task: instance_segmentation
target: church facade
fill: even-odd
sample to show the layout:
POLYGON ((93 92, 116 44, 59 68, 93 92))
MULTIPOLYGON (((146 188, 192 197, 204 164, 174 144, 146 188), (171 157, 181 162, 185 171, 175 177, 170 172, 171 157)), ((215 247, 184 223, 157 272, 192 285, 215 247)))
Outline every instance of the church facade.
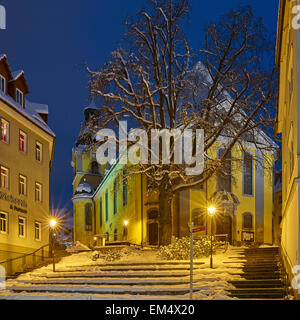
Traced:
MULTIPOLYGON (((236 160, 231 162, 227 169, 229 174, 226 178, 215 175, 199 188, 186 191, 174 196, 173 203, 173 216, 170 222, 173 238, 189 236, 189 225, 192 220, 196 228, 202 227, 195 237, 210 234, 210 223, 206 208, 213 204, 217 210, 212 224, 213 234, 222 237, 226 236, 229 242, 234 245, 251 244, 272 244, 274 229, 273 215, 274 153, 263 153, 255 148, 254 144, 249 141, 243 151, 237 144, 232 150, 231 158, 236 160)), ((127 175, 127 166, 117 163, 110 167, 101 167, 96 161, 96 151, 83 143, 78 142, 73 149, 72 165, 74 170, 73 191, 74 225, 74 240, 79 241, 91 247, 102 246, 107 240, 111 243, 125 241, 138 245, 159 245, 159 194, 155 191, 149 191, 147 185, 147 178, 141 174, 127 175)), ((220 156, 226 141, 218 141, 209 151, 211 158, 220 156)), ((93 111, 93 108, 85 108, 85 115, 86 122, 93 111)))

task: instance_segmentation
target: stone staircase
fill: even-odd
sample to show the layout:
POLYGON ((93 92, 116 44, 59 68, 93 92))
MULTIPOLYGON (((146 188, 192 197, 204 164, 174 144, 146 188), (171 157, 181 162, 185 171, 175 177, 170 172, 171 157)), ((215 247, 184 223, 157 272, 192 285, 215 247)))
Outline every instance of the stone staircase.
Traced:
MULTIPOLYGON (((150 262, 114 263, 94 266, 79 266, 70 268, 70 270, 61 270, 57 269, 57 272, 33 273, 28 278, 16 279, 6 285, 9 292, 8 300, 15 295, 20 298, 29 299, 35 296, 41 298, 52 295, 61 298, 69 297, 70 298, 80 298, 84 299, 90 297, 105 299, 124 299, 136 296, 143 298, 150 299, 154 297, 158 297, 168 299, 174 299, 189 293, 189 280, 190 267, 188 261, 176 262, 160 262, 150 262)), ((194 263, 195 272, 204 264, 199 261, 194 263)), ((197 287, 197 281, 195 278, 194 287, 194 292, 200 291, 202 289, 197 287)))
POLYGON ((230 296, 242 299, 269 299, 267 300, 276 299, 284 299, 286 295, 286 289, 281 277, 281 271, 279 253, 279 247, 272 247, 268 248, 235 249, 236 256, 230 257, 231 261, 226 263, 232 264, 241 263, 243 267, 241 273, 233 273, 235 274, 239 274, 244 280, 232 281, 229 282, 235 287, 235 289, 230 290, 230 296))

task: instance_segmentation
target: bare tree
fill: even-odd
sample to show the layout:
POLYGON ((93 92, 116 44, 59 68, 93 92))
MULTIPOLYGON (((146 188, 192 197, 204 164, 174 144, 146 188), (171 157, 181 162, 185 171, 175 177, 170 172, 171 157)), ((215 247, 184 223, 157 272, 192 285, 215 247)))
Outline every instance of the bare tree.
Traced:
MULTIPOLYGON (((276 73, 272 66, 266 63, 266 57, 272 55, 273 43, 267 39, 267 35, 261 20, 255 17, 250 7, 239 8, 221 17, 219 21, 208 26, 205 32, 205 44, 201 50, 193 52, 184 35, 183 29, 190 7, 188 0, 152 0, 147 7, 143 8, 136 17, 128 19, 124 45, 113 52, 109 61, 101 70, 89 71, 91 95, 101 97, 104 103, 83 130, 81 138, 88 139, 101 128, 117 126, 120 120, 130 119, 132 127, 142 128, 150 133, 151 129, 205 129, 205 168, 202 176, 188 176, 185 172, 187 165, 165 164, 161 162, 155 165, 141 165, 133 172, 145 174, 149 182, 149 188, 159 189, 160 229, 160 244, 164 245, 171 241, 172 231, 172 200, 175 194, 184 190, 196 187, 202 184, 215 174, 228 174, 227 166, 233 146, 238 145, 243 149, 246 143, 253 143, 258 149, 269 150, 274 147, 271 140, 262 132, 273 126, 273 113, 276 88, 276 73), (224 140, 224 150, 220 158, 211 157, 209 152, 216 142, 224 140)), ((174 158, 174 141, 171 145, 171 153, 174 158)), ((91 139, 91 143, 94 147, 97 142, 91 139)))

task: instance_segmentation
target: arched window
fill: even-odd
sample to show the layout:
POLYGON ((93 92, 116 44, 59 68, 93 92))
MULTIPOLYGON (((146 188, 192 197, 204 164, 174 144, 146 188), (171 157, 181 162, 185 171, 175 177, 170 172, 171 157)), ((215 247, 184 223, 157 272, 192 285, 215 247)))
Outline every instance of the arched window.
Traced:
POLYGON ((113 187, 113 209, 114 215, 117 214, 117 206, 118 202, 117 197, 117 179, 115 179, 113 187))
POLYGON ((98 174, 99 172, 99 163, 98 165, 97 161, 92 161, 90 165, 90 172, 94 174, 98 174))
POLYGON ((99 207, 99 217, 100 227, 102 227, 103 221, 103 213, 102 209, 103 211, 102 206, 102 197, 100 198, 99 207))
POLYGON ((195 226, 204 226, 205 224, 205 220, 203 212, 201 209, 194 209, 192 212, 192 221, 193 221, 195 226))
POLYGON ((248 229, 252 229, 253 227, 253 215, 251 213, 247 212, 243 214, 243 228, 248 229))
POLYGON ((118 231, 116 228, 114 231, 114 241, 117 241, 118 239, 118 231))
MULTIPOLYGON (((218 191, 224 191, 231 192, 232 186, 232 176, 231 178, 232 171, 231 156, 231 152, 229 152, 226 156, 224 160, 224 164, 221 172, 218 173, 217 184, 218 191)), ((218 151, 218 159, 222 158, 225 152, 225 148, 220 148, 218 151)))
POLYGON ((128 174, 127 170, 124 170, 123 173, 123 206, 124 208, 127 204, 128 200, 127 201, 128 195, 128 185, 127 174, 128 174))
POLYGON ((107 232, 106 231, 105 236, 106 241, 109 241, 109 233, 107 232))
POLYGON ((106 190, 105 195, 105 220, 107 223, 109 218, 109 214, 108 209, 109 211, 108 204, 108 190, 106 190))
POLYGON ((88 231, 92 231, 92 204, 88 203, 89 204, 85 204, 85 230, 88 231))
POLYGON ((253 156, 248 152, 244 152, 243 159, 243 193, 246 195, 253 195, 253 156))
POLYGON ((155 209, 150 209, 147 213, 148 218, 149 220, 153 220, 158 219, 158 209, 153 208, 155 209))

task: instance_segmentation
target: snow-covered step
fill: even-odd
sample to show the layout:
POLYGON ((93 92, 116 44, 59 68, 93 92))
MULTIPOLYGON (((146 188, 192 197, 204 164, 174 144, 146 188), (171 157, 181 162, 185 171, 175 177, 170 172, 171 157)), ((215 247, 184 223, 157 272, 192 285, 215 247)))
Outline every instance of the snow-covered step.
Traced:
POLYGON ((82 278, 80 277, 89 278, 154 278, 167 277, 165 278, 174 277, 184 277, 189 275, 189 271, 183 272, 163 272, 159 271, 145 272, 146 271, 118 272, 75 272, 69 271, 71 272, 61 272, 49 273, 31 274, 35 277, 56 278, 82 278))
MULTIPOLYGON (((75 267, 69 268, 72 272, 93 271, 105 272, 116 271, 176 271, 181 271, 190 270, 190 266, 188 265, 176 265, 172 266, 168 265, 158 265, 160 266, 152 265, 140 265, 138 266, 131 265, 127 266, 122 266, 94 267, 75 267)), ((200 268, 202 267, 196 265, 192 268, 196 270, 200 268)), ((58 273, 61 270, 57 269, 58 273)))
POLYGON ((237 288, 282 288, 282 284, 283 285, 281 280, 272 279, 264 280, 247 280, 229 281, 237 288))
MULTIPOLYGON (((144 279, 137 278, 125 279, 113 279, 109 278, 105 279, 73 278, 45 279, 19 280, 15 280, 16 283, 40 285, 64 284, 64 285, 68 284, 73 285, 71 284, 94 285, 137 285, 138 283, 142 285, 172 285, 189 284, 190 280, 188 276, 185 278, 180 278, 172 279, 174 278, 165 279, 167 278, 151 279, 146 278, 144 279)), ((196 280, 193 282, 197 282, 197 278, 196 280)))
MULTIPOLYGON (((117 262, 101 264, 96 263, 88 265, 87 264, 83 265, 77 265, 75 266, 79 268, 86 267, 113 267, 126 266, 124 267, 131 266, 151 266, 155 265, 158 266, 162 266, 166 265, 169 266, 173 266, 184 265, 182 266, 190 265, 190 261, 185 260, 181 260, 175 261, 163 260, 165 261, 145 262, 128 261, 121 263, 122 262, 117 262)), ((201 261, 196 261, 196 260, 193 262, 194 266, 204 265, 205 263, 201 261)))
MULTIPOLYGON (((70 293, 93 294, 115 294, 146 295, 184 295, 190 292, 189 286, 159 287, 152 287, 138 286, 134 287, 120 286, 115 286, 111 285, 106 287, 89 285, 88 286, 76 285, 69 286, 63 285, 53 285, 49 286, 39 285, 15 285, 8 288, 11 292, 19 293, 17 292, 42 292, 65 293, 70 293)), ((201 291, 202 287, 194 287, 193 290, 194 292, 201 291)))
MULTIPOLYGON (((15 293, 5 290, 0 291, 0 299, 3 300, 48 300, 46 301, 53 300, 113 300, 136 300, 138 296, 134 295, 120 295, 116 294, 112 295, 94 294, 70 293, 64 293, 42 292, 35 293, 29 292, 25 292, 15 293)), ((155 297, 155 300, 173 300, 175 296, 171 295, 150 296, 138 295, 139 300, 153 300, 155 297)), ((177 295, 175 300, 184 300, 187 298, 184 296, 177 295)))

